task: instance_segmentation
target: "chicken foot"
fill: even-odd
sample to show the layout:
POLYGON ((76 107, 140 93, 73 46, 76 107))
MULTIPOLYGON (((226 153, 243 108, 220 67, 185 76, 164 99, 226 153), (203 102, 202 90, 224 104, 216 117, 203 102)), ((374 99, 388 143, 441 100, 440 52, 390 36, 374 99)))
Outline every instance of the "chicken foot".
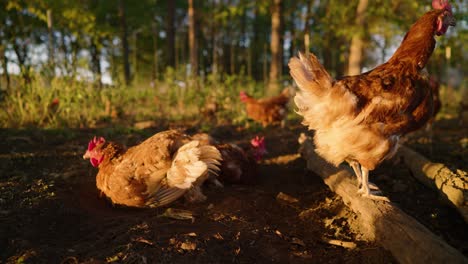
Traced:
POLYGON ((380 193, 380 189, 377 193, 377 191, 372 191, 370 190, 368 178, 369 174, 369 170, 361 165, 361 177, 362 185, 358 192, 360 194, 364 197, 373 200, 377 200, 390 202, 390 201, 387 197, 378 195, 380 193))
MULTIPOLYGON (((355 161, 348 161, 349 164, 352 168, 357 178, 358 182, 358 188, 361 188, 362 186, 362 178, 361 167, 359 163, 355 161)), ((368 185, 371 190, 378 191, 377 193, 381 193, 380 190, 377 185, 373 184, 375 183, 368 182, 368 185)))

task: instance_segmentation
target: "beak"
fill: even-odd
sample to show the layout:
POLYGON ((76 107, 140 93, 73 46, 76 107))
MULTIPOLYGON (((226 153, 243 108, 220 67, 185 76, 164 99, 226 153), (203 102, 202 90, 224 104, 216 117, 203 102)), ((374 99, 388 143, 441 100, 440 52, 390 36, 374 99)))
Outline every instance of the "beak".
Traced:
POLYGON ((90 154, 89 151, 85 151, 87 152, 83 155, 83 159, 89 159, 90 158, 90 154))
POLYGON ((450 26, 456 26, 456 20, 454 16, 452 15, 446 17, 447 19, 446 23, 450 26))

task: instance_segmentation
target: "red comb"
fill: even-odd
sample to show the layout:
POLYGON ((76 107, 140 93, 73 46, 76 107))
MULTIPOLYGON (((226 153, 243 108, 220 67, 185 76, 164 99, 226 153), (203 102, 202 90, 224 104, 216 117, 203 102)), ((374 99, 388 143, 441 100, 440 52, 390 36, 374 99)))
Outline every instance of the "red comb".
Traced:
POLYGON ((451 12, 451 6, 448 1, 449 0, 433 0, 432 3, 432 7, 437 10, 442 10, 444 9, 451 12))
POLYGON ((240 93, 239 93, 241 101, 243 101, 247 100, 249 96, 244 92, 246 91, 240 91, 240 93))
POLYGON ((98 144, 103 144, 105 141, 106 140, 102 137, 97 138, 96 135, 88 144, 88 151, 92 151, 98 144))
POLYGON ((261 137, 257 136, 251 140, 251 145, 255 147, 259 147, 264 146, 264 137, 261 137))

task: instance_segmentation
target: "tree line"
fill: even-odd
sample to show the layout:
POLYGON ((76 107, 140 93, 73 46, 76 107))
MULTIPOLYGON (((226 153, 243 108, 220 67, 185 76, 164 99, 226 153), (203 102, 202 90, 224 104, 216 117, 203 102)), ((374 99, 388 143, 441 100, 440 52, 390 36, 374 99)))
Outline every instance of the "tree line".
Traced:
MULTIPOLYGON (((103 74, 108 74, 113 83, 129 85, 133 82, 155 80, 163 77, 169 69, 186 72, 191 77, 242 75, 267 83, 273 90, 287 73, 287 60, 300 50, 314 51, 333 75, 358 74, 365 67, 372 67, 384 61, 398 44, 405 32, 418 17, 431 8, 431 1, 413 0, 383 1, 355 0, 351 1, 325 0, 159 0, 80 0, 3 0, 0 4, 0 63, 2 88, 10 85, 12 64, 19 68, 21 78, 27 81, 33 72, 52 77, 57 76, 75 78, 84 76, 101 87, 103 74)), ((439 39, 439 44, 429 66, 436 73, 447 67, 466 68, 466 60, 458 59, 466 55, 467 32, 465 23, 460 27, 456 27, 448 37, 439 39)), ((463 17, 467 8, 463 1, 452 1, 458 17, 463 17)))

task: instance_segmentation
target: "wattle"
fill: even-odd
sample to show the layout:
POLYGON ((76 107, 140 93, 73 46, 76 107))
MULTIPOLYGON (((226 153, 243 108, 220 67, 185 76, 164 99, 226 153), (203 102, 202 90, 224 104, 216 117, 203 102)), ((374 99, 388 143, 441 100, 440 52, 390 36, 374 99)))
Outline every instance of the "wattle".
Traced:
POLYGON ((436 35, 439 36, 445 34, 448 29, 449 26, 444 24, 441 20, 438 20, 437 23, 436 35))
POLYGON ((93 165, 91 166, 98 167, 101 162, 102 162, 103 158, 102 156, 100 159, 92 158, 90 160, 91 164, 93 165))

